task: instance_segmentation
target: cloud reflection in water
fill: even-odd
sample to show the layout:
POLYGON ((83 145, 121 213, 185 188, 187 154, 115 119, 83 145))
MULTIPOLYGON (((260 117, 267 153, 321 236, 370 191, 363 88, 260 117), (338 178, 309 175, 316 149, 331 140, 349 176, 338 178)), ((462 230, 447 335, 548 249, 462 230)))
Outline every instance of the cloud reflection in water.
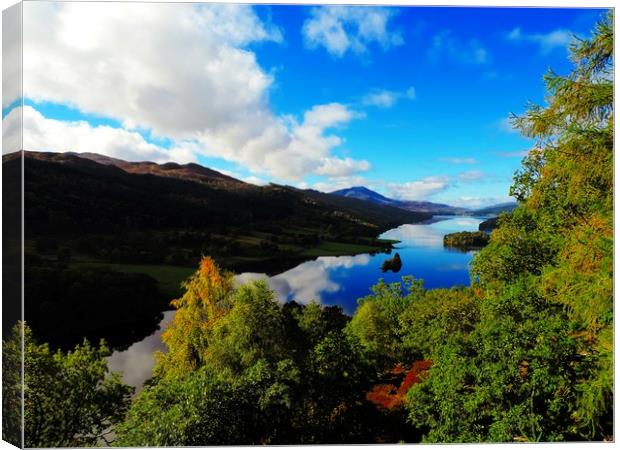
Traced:
POLYGON ((115 351, 108 359, 108 367, 111 372, 121 372, 125 383, 137 387, 137 391, 141 390, 143 383, 152 376, 152 369, 155 362, 153 353, 156 351, 165 351, 165 347, 161 340, 161 332, 166 329, 174 316, 175 311, 166 311, 157 331, 141 341, 137 342, 132 345, 125 351, 115 351))
POLYGON ((235 283, 241 285, 253 280, 265 280, 274 291, 281 302, 294 300, 300 303, 306 304, 314 300, 321 302, 323 293, 334 293, 340 290, 341 286, 329 277, 334 270, 342 268, 349 269, 355 266, 364 266, 370 262, 371 256, 367 254, 352 256, 320 257, 315 260, 305 262, 294 268, 280 274, 270 277, 265 274, 253 273, 245 273, 235 276, 235 283))

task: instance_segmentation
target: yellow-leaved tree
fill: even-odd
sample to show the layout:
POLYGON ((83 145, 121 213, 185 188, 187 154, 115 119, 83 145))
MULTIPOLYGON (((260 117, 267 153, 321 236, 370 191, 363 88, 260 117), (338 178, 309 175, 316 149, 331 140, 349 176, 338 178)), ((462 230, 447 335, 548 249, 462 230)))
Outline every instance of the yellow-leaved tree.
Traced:
POLYGON ((214 324, 224 316, 230 309, 232 305, 231 296, 233 292, 233 283, 232 274, 219 270, 212 258, 203 256, 198 270, 184 283, 185 293, 181 298, 173 300, 170 304, 177 309, 174 319, 162 335, 162 340, 168 349, 168 353, 158 352, 156 356, 156 366, 153 373, 159 377, 163 377, 187 374, 201 365, 205 360, 210 336, 213 331, 214 324))

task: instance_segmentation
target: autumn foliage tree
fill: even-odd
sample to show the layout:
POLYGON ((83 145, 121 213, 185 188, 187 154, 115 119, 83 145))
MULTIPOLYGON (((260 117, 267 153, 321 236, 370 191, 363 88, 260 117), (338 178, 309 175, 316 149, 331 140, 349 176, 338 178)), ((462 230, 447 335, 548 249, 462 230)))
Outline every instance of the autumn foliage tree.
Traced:
POLYGON ((169 350, 165 353, 158 353, 155 374, 162 376, 187 374, 203 364, 207 356, 206 352, 209 346, 209 341, 215 325, 231 308, 232 274, 225 272, 221 272, 211 258, 207 257, 201 260, 199 268, 183 285, 185 292, 181 298, 172 301, 171 304, 177 311, 172 323, 162 334, 162 340, 169 350))

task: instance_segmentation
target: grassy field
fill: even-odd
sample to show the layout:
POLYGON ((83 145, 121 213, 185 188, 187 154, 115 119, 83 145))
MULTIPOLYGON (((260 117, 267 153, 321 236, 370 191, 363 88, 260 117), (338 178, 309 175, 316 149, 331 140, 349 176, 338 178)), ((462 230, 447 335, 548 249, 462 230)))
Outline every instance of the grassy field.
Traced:
POLYGON ((181 296, 181 282, 187 279, 195 270, 195 268, 187 267, 182 267, 170 265, 151 265, 129 264, 122 264, 102 262, 77 262, 72 265, 75 267, 83 266, 104 267, 126 273, 140 273, 148 275, 155 279, 158 283, 160 290, 172 299, 181 296))
MULTIPOLYGON (((156 280, 161 291, 172 299, 177 298, 182 294, 181 283, 188 278, 195 271, 195 267, 189 267, 161 264, 138 264, 114 263, 83 258, 78 257, 73 259, 71 265, 75 267, 104 267, 126 273, 140 273, 148 275, 156 280)), ((306 250, 299 254, 300 257, 313 258, 324 256, 341 256, 382 251, 398 241, 382 240, 369 240, 367 244, 354 244, 326 241, 315 247, 306 250)), ((226 262, 234 266, 253 263, 259 263, 266 258, 239 257, 228 257, 226 262)))

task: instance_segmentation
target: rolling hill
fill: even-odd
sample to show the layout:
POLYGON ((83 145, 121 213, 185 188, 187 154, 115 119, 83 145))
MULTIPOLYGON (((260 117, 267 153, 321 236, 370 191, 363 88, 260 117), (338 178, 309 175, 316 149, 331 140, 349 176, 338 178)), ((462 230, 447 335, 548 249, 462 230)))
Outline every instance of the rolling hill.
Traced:
POLYGON ((498 215, 503 212, 511 212, 519 205, 515 202, 506 202, 502 203, 475 210, 474 209, 473 214, 480 215, 498 215))
POLYGON ((182 165, 171 162, 163 164, 159 164, 152 162, 130 162, 94 153, 68 153, 66 154, 58 154, 53 158, 58 159, 62 159, 64 155, 68 155, 75 156, 93 161, 100 164, 118 167, 128 173, 145 175, 147 174, 159 176, 199 182, 214 185, 221 185, 222 187, 239 188, 249 185, 244 182, 211 169, 192 163, 182 165))
POLYGON ((368 245, 381 248, 375 238, 383 231, 405 223, 414 223, 429 218, 430 214, 408 211, 388 205, 372 204, 356 198, 347 198, 280 185, 257 186, 243 182, 195 164, 181 165, 176 164, 134 163, 92 154, 24 152, 27 239, 53 235, 76 252, 91 252, 109 259, 111 255, 122 262, 157 263, 174 258, 179 254, 192 254, 192 260, 207 252, 220 257, 221 263, 235 267, 236 258, 290 256, 333 242, 368 245), (81 241, 94 241, 77 245, 78 236, 81 241))

